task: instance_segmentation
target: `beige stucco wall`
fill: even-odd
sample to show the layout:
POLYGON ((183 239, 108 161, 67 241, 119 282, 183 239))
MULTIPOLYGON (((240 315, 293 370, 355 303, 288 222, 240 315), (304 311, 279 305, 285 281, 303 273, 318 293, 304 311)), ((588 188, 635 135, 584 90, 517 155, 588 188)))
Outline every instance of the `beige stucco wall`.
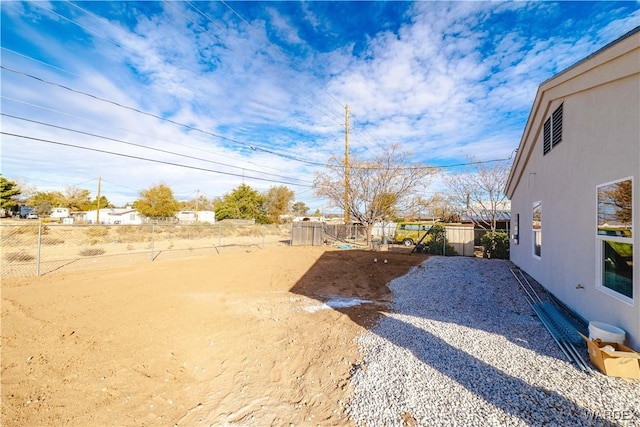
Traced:
POLYGON ((511 244, 511 259, 572 309, 588 320, 600 320, 626 329, 629 345, 640 350, 640 229, 640 87, 640 35, 620 46, 614 46, 615 52, 596 58, 544 85, 539 90, 507 189, 511 201, 513 221, 520 214, 519 245, 511 244), (634 268, 633 303, 622 301, 596 288, 597 262, 596 258, 597 186, 629 177, 633 179, 634 268), (563 102, 563 141, 544 156, 542 150, 542 123, 563 102), (542 256, 538 259, 532 255, 532 202, 542 201, 542 256))

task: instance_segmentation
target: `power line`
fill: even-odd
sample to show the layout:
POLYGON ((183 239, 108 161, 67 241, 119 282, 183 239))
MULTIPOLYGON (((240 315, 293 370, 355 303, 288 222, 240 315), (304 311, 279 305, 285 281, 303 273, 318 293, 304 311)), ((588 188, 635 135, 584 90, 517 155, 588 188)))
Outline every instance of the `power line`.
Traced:
MULTIPOLYGON (((325 167, 330 165, 306 160, 290 155, 277 152, 212 133, 189 125, 183 124, 167 118, 164 118, 155 114, 143 111, 136 108, 123 105, 117 102, 108 100, 91 94, 68 87, 64 85, 46 80, 28 73, 12 69, 0 64, 1 69, 31 78, 44 83, 62 88, 69 91, 83 95, 130 110, 164 121, 192 130, 208 135, 242 145, 255 151, 259 151, 287 159, 315 166, 325 167)), ((412 166, 398 169, 446 168, 450 168, 502 161, 510 160, 511 157, 503 159, 498 159, 437 166, 412 166)), ((354 169, 381 169, 373 167, 352 167, 354 169)))
MULTIPOLYGON (((3 66, 2 69, 29 77, 40 81, 44 83, 54 85, 70 91, 90 97, 105 102, 143 114, 150 116, 156 119, 166 121, 182 127, 244 146, 255 151, 261 151, 271 155, 279 156, 285 159, 304 163, 315 166, 327 166, 324 164, 310 161, 291 155, 275 151, 202 130, 196 127, 187 125, 150 113, 112 101, 53 82, 48 81, 39 77, 3 66)), ((114 26, 110 21, 83 8, 71 2, 65 1, 70 5, 97 19, 103 20, 106 24, 114 26)), ((460 164, 437 166, 439 168, 450 168, 497 161, 507 160, 509 159, 497 159, 482 162, 460 163, 460 164)), ((43 8, 51 13, 71 22, 89 32, 95 34, 85 26, 50 9, 43 8)), ((220 28, 219 24, 191 2, 186 3, 209 21, 220 28)), ((223 0, 222 4, 249 26, 253 25, 243 17, 223 0)), ((289 58, 278 47, 266 39, 267 44, 275 49, 275 51, 289 61, 289 58)), ((36 61, 74 75, 73 73, 35 59, 31 58, 36 61)), ((339 105, 343 106, 338 100, 325 90, 325 92, 335 100, 339 105)), ((432 167, 434 166, 414 166, 408 168, 417 168, 432 167)), ((209 34, 213 34, 218 39, 220 38, 205 28, 204 31, 209 34)), ((114 42, 115 45, 124 49, 126 47, 114 42)), ((19 55, 26 57, 27 56, 14 52, 19 55)), ((355 135, 360 139, 359 133, 355 135)), ((331 113, 330 109, 326 110, 331 113)), ((9 49, 6 50, 13 52, 9 49)))
MULTIPOLYGON (((237 169, 248 170, 252 172, 255 172, 282 178, 290 179, 290 177, 254 170, 242 167, 236 166, 188 155, 153 147, 149 147, 144 145, 91 133, 43 122, 16 116, 5 113, 0 113, 0 115, 37 124, 50 127, 81 134, 93 137, 107 140, 141 148, 164 153, 201 161, 237 169)), ((310 183, 311 182, 300 180, 298 181, 310 183)))
POLYGON ((95 32, 80 24, 76 22, 72 19, 52 10, 53 9, 48 9, 38 3, 38 2, 31 1, 28 3, 34 3, 39 7, 59 17, 64 20, 69 22, 81 28, 89 33, 94 35, 100 38, 108 41, 112 43, 118 47, 124 49, 124 47, 115 41, 110 39, 95 32))
MULTIPOLYGON (((27 73, 22 73, 25 76, 38 79, 44 83, 56 85, 62 88, 109 103, 113 104, 122 108, 126 108, 139 113, 149 115, 157 119, 164 120, 183 127, 200 132, 234 143, 246 146, 255 151, 262 151, 271 155, 282 157, 286 159, 309 164, 316 166, 322 165, 315 162, 310 162, 292 155, 284 154, 255 145, 248 144, 237 140, 201 130, 195 127, 186 125, 131 107, 130 107, 84 92, 36 77, 27 73)), ((116 46, 124 49, 125 47, 118 43, 106 37, 100 35, 89 29, 85 26, 50 9, 37 5, 41 8, 61 18, 74 24, 90 33, 114 43, 116 46)), ((67 0, 65 2, 87 14, 94 18, 114 27, 119 30, 115 25, 108 20, 85 9, 67 0)), ((203 12, 190 2, 186 2, 204 17, 215 25, 221 28, 219 24, 203 12)), ((187 19, 192 23, 199 26, 202 30, 208 34, 212 34, 209 30, 201 27, 188 18, 187 19)), ((33 58, 30 59, 54 68, 59 69, 59 68, 33 58)), ((320 111, 315 102, 307 101, 313 107, 320 111)), ((20 71, 4 67, 8 71, 20 73, 20 71)), ((77 75, 66 70, 60 70, 73 75, 77 75)), ((232 11, 238 16, 243 19, 237 12, 232 11)), ((220 40, 218 36, 214 34, 217 39, 220 40)))
POLYGON ((124 186, 113 182, 108 180, 104 178, 101 178, 103 182, 107 182, 108 183, 124 189, 133 191, 138 192, 138 190, 131 187, 124 186))
POLYGON ((137 108, 124 105, 83 91, 77 90, 61 84, 49 81, 31 74, 0 65, 1 69, 39 81, 43 83, 51 85, 107 103, 145 115, 163 121, 171 123, 189 130, 195 131, 237 144, 244 146, 253 150, 263 152, 288 159, 317 166, 322 164, 301 159, 293 156, 272 151, 253 144, 250 144, 220 135, 200 129, 196 127, 178 122, 171 119, 162 117, 153 113, 146 112, 137 108))
MULTIPOLYGON (((290 177, 255 170, 243 167, 231 165, 184 154, 147 146, 131 142, 65 127, 4 113, 0 113, 0 115, 41 125, 112 141, 150 150, 211 163, 242 170, 260 173, 267 175, 289 179, 290 177)), ((500 159, 495 159, 454 164, 433 166, 434 165, 417 165, 395 168, 399 170, 441 169, 467 166, 512 160, 512 155, 511 157, 500 159)), ((350 165, 348 169, 357 170, 375 170, 386 169, 386 167, 366 166, 358 166, 350 165)), ((316 166, 334 168, 343 166, 337 165, 323 164, 314 162, 307 162, 316 166)), ((60 145, 66 145, 83 149, 98 151, 90 148, 61 143, 57 143, 60 145)), ((40 139, 3 132, 4 134, 38 140, 40 139)), ((295 158, 280 154, 276 154, 282 157, 289 158, 294 161, 295 158)), ((57 144, 55 141, 42 140, 40 141, 57 144)), ((202 170, 219 173, 225 173, 220 171, 214 171, 207 169, 202 170)), ((244 176, 244 174, 240 175, 229 173, 229 175, 240 176, 244 176)), ((310 184, 311 182, 298 179, 298 181, 305 182, 310 184)), ((128 156, 120 153, 112 153, 117 155, 128 156)), ((271 152, 268 150, 260 150, 262 151, 271 152)), ((261 178, 252 177, 256 180, 261 178)), ((274 180, 262 179, 268 181, 274 180)))
MULTIPOLYGON (((5 99, 17 103, 40 109, 47 111, 81 120, 100 124, 104 126, 104 122, 94 119, 84 117, 74 114, 54 109, 24 101, 2 95, 0 95, 0 99, 5 99)), ((128 132, 162 141, 182 147, 206 153, 237 160, 236 158, 196 147, 180 143, 156 136, 151 136, 147 134, 119 126, 110 126, 113 128, 123 130, 128 132)), ((255 166, 264 167, 271 169, 275 169, 273 167, 258 165, 256 163, 242 159, 244 161, 255 166)))
POLYGON ((171 162, 124 154, 110 151, 86 147, 40 138, 0 131, 0 133, 5 135, 57 145, 70 147, 90 151, 113 155, 128 158, 163 164, 195 170, 197 170, 231 176, 233 176, 262 181, 273 182, 290 185, 308 187, 308 185, 264 178, 249 176, 228 172, 219 171, 205 168, 180 164, 171 162))
POLYGON ((24 54, 5 47, 4 46, 0 46, 0 48, 7 51, 24 58, 41 64, 65 73, 79 78, 83 76, 81 76, 77 74, 72 72, 56 66, 45 62, 41 60, 28 56, 24 54))

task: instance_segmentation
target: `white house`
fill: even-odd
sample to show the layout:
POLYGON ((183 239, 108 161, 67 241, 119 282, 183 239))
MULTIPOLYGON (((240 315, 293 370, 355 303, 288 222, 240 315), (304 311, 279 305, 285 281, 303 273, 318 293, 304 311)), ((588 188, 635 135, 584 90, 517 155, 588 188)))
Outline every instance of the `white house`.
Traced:
POLYGON ((69 208, 57 207, 53 208, 50 214, 50 218, 57 219, 66 218, 70 216, 70 212, 69 208))
POLYGON ((634 260, 639 258, 640 190, 640 26, 543 83, 539 87, 506 186, 506 193, 511 201, 511 260, 545 287, 570 308, 588 321, 601 321, 623 328, 626 332, 627 344, 636 349, 640 348, 640 269, 634 260))
POLYGON ((84 219, 87 223, 94 224, 100 223, 101 224, 116 224, 137 225, 143 223, 142 217, 135 209, 129 208, 104 208, 99 210, 99 219, 98 216, 98 211, 95 210, 84 212, 84 219))
POLYGON ((181 211, 176 214, 176 218, 182 223, 197 223, 195 222, 214 224, 215 222, 215 211, 202 210, 204 211, 181 211))

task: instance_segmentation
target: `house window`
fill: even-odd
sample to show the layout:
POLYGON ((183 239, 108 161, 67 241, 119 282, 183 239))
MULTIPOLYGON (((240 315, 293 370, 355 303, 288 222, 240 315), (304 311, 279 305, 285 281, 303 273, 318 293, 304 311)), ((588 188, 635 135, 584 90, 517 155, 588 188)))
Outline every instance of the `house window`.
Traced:
POLYGON ((512 238, 515 245, 519 245, 519 225, 520 215, 516 213, 515 222, 513 226, 513 231, 512 238))
POLYGON ((597 186, 597 231, 596 235, 597 243, 597 286, 602 290, 628 302, 633 302, 633 240, 632 233, 633 227, 632 178, 622 180, 597 186))
POLYGON ((399 228, 402 230, 415 231, 419 230, 419 226, 416 224, 404 224, 399 228))
POLYGON ((561 104, 543 124, 543 155, 547 154, 557 145, 562 141, 563 113, 563 104, 561 104))
POLYGON ((541 201, 533 202, 532 211, 532 230, 533 252, 534 257, 541 258, 541 230, 542 232, 541 224, 542 214, 541 205, 541 201))

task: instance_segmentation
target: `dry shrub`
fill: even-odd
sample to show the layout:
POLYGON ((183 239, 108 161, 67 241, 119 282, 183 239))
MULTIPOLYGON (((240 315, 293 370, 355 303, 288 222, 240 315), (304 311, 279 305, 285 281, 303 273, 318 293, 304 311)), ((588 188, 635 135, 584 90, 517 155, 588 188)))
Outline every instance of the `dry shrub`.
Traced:
POLYGON ((262 235, 262 231, 260 227, 251 226, 247 227, 237 228, 237 234, 236 235, 244 237, 253 236, 258 236, 262 235))
POLYGON ((291 229, 291 224, 274 224, 272 225, 266 225, 262 226, 261 231, 264 235, 275 236, 286 236, 290 235, 291 229))
POLYGON ((215 235, 214 231, 214 227, 210 226, 211 225, 195 224, 197 225, 192 225, 187 227, 187 228, 193 236, 202 237, 209 237, 215 235))
POLYGON ((12 262, 21 262, 32 261, 36 258, 33 255, 24 253, 25 252, 16 252, 12 253, 5 253, 5 259, 12 262))
POLYGON ((118 240, 124 243, 137 242, 141 242, 149 239, 151 234, 151 227, 138 226, 130 225, 123 225, 121 226, 117 226, 115 229, 118 235, 118 240))
POLYGON ((217 232, 218 235, 222 237, 227 237, 235 235, 236 226, 225 224, 220 224, 222 225, 218 225, 217 232))
POLYGON ((102 248, 86 248, 82 250, 78 253, 82 256, 96 256, 104 254, 106 251, 102 248))
POLYGON ((65 243, 65 240, 51 237, 49 238, 43 239, 42 242, 43 245, 57 245, 65 243))
POLYGON ((175 232, 180 236, 187 236, 190 238, 199 238, 211 235, 212 233, 210 225, 202 224, 191 224, 187 225, 177 225, 175 228, 175 232))
POLYGON ((85 234, 90 237, 102 237, 107 236, 109 232, 109 228, 104 226, 90 226, 85 229, 85 234))
MULTIPOLYGON (((15 234, 17 234, 38 235, 39 226, 36 224, 32 225, 26 225, 17 227, 12 229, 15 234)), ((43 225, 42 228, 42 235, 46 234, 50 231, 49 227, 43 225)))
POLYGON ((128 236, 134 234, 138 234, 141 230, 141 228, 137 226, 129 225, 122 225, 115 228, 116 231, 119 236, 128 236))

